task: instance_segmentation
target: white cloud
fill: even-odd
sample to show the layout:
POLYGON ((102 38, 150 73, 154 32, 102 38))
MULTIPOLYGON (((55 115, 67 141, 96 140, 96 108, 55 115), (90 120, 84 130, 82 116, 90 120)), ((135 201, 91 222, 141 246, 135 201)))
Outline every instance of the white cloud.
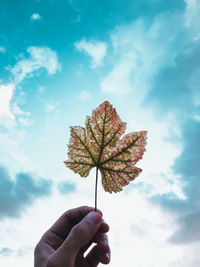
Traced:
POLYGON ((122 59, 116 64, 111 72, 102 80, 101 85, 101 91, 104 93, 113 93, 117 95, 125 95, 131 91, 131 86, 129 78, 135 64, 135 61, 133 55, 132 58, 126 58, 122 59))
POLYGON ((13 113, 18 116, 28 116, 31 114, 28 112, 26 112, 20 109, 20 107, 16 104, 18 103, 14 103, 12 109, 13 113))
POLYGON ((33 21, 37 20, 41 20, 42 17, 41 17, 39 13, 35 13, 31 15, 31 20, 33 21))
POLYGON ((107 50, 107 46, 105 43, 93 40, 94 41, 90 41, 82 40, 80 41, 75 43, 75 46, 78 51, 87 53, 91 58, 92 56, 92 63, 91 67, 94 68, 95 68, 101 65, 104 58, 106 54, 107 50))
POLYGON ((83 101, 88 99, 91 98, 91 94, 87 91, 86 90, 82 90, 79 95, 80 96, 78 96, 80 100, 84 100, 83 101))
POLYGON ((137 92, 138 90, 140 97, 145 95, 151 85, 151 81, 158 69, 167 64, 173 64, 174 54, 169 48, 174 39, 174 33, 178 30, 179 24, 177 24, 178 16, 161 16, 156 17, 153 23, 148 25, 141 19, 128 24, 117 27, 111 36, 112 46, 113 50, 110 55, 115 63, 112 69, 101 82, 101 91, 105 93, 110 93, 118 95, 128 94, 132 91, 137 92), (169 28, 172 28, 173 23, 173 30, 170 32, 169 28), (168 21, 170 21, 170 26, 168 21))
POLYGON ((29 159, 24 151, 23 152, 22 145, 24 137, 24 132, 11 131, 7 133, 0 133, 0 141, 1 139, 0 146, 0 157, 1 161, 0 163, 7 167, 12 173, 19 172, 23 170, 26 171, 34 171, 35 169, 34 163, 29 159), (11 163, 12 161, 12 168, 10 167, 11 163))
MULTIPOLYGON (((104 219, 110 224, 110 232, 108 233, 112 256, 111 260, 110 267, 133 266, 133 265, 143 267, 152 266, 157 267, 161 266, 170 267, 174 267, 178 266, 182 267, 199 266, 196 262, 198 258, 198 244, 192 244, 178 245, 170 243, 168 240, 178 228, 173 214, 163 211, 160 207, 150 203, 143 190, 138 190, 138 186, 134 186, 138 181, 132 182, 123 192, 116 194, 111 194, 104 192, 99 179, 98 192, 98 207, 104 212, 104 219), (191 253, 189 257, 187 253, 191 253)), ((0 223, 0 234, 2 231, 2 238, 0 242, 0 249, 4 247, 12 248, 15 251, 23 246, 32 247, 37 243, 41 236, 65 210, 82 205, 93 205, 94 199, 93 193, 94 185, 95 170, 93 170, 87 179, 83 179, 69 170, 58 166, 51 174, 57 182, 62 177, 72 177, 77 186, 77 192, 64 196, 59 195, 55 192, 51 198, 44 200, 39 200, 21 219, 16 221, 15 225, 16 229, 13 243, 13 232, 6 233, 6 228, 13 225, 13 221, 8 221, 4 224, 0 223), (30 227, 34 229, 30 235, 30 227), (26 239, 28 232, 30 239, 26 239)), ((142 114, 139 110, 130 111, 128 116, 129 120, 128 126, 132 129, 139 130, 145 129, 152 132, 148 139, 149 146, 143 160, 141 161, 143 170, 146 175, 138 177, 142 184, 142 188, 144 188, 148 174, 153 172, 156 176, 161 171, 166 171, 171 164, 173 153, 171 153, 168 144, 164 146, 163 139, 167 137, 169 128, 165 123, 156 123, 151 115, 146 113, 142 114), (153 154, 156 149, 155 155, 148 164, 148 162, 153 154), (160 150, 166 152, 160 154, 160 150)), ((6 266, 11 266, 14 257, 17 266, 29 266, 32 261, 32 252, 26 258, 15 255, 12 257, 2 257, 0 260, 6 266)), ((165 190, 166 183, 158 183, 157 189, 165 190)), ((164 178, 160 176, 156 180, 150 179, 149 183, 156 183, 164 178)))
POLYGON ((17 117, 17 121, 20 122, 21 125, 25 126, 29 126, 33 124, 34 124, 34 120, 30 119, 29 116, 31 115, 30 112, 26 112, 21 109, 17 104, 16 101, 14 104, 13 102, 12 109, 13 115, 17 117))
MULTIPOLYGON (((13 83, 7 84, 0 84, 0 124, 8 128, 12 126, 16 121, 16 117, 18 118, 17 121, 24 126, 29 126, 35 122, 27 117, 31 114, 22 110, 18 105, 16 101, 12 103, 14 92, 17 86, 26 78, 33 76, 33 74, 41 68, 46 69, 49 75, 55 74, 61 67, 58 61, 57 53, 46 47, 28 47, 27 52, 31 55, 27 58, 24 58, 18 61, 14 66, 9 68, 10 71, 13 76, 13 83)), ((52 106, 47 107, 48 111, 52 110, 52 106)))
POLYGON ((46 102, 44 107, 46 112, 49 113, 51 113, 55 111, 59 104, 59 102, 49 101, 50 102, 46 102))
POLYGON ((24 117, 18 119, 18 121, 19 121, 21 125, 29 127, 27 126, 30 126, 34 124, 34 120, 27 118, 22 118, 24 117))
POLYGON ((43 94, 45 92, 46 88, 43 86, 39 86, 38 88, 38 92, 39 94, 43 94))
POLYGON ((184 0, 187 4, 188 7, 195 7, 198 1, 199 0, 184 0))
POLYGON ((11 84, 3 85, 0 85, 0 124, 9 129, 10 128, 16 124, 16 122, 20 122, 21 125, 25 126, 29 126, 35 122, 27 117, 31 115, 29 114, 31 113, 23 111, 18 105, 16 101, 17 100, 13 101, 13 97, 16 87, 14 83, 11 84))
MULTIPOLYGON (((173 267, 178 266, 183 267, 198 266, 190 264, 198 257, 198 245, 193 243, 185 246, 172 244, 167 241, 170 236, 176 230, 176 226, 173 221, 173 216, 161 210, 157 207, 151 204, 135 189, 128 193, 109 194, 100 189, 101 185, 99 183, 99 197, 98 206, 103 212, 105 221, 110 224, 110 230, 108 234, 111 251, 111 262, 108 266, 115 267, 126 266, 130 267, 134 266, 147 267, 158 267, 162 266, 169 267, 173 267)), ((93 188, 91 180, 94 176, 83 180, 78 176, 78 192, 66 196, 56 193, 50 198, 38 201, 21 219, 15 221, 15 232, 10 229, 13 225, 13 221, 8 221, 0 224, 0 232, 2 237, 0 243, 0 248, 7 247, 16 250, 23 246, 30 247, 34 247, 41 237, 44 232, 50 227, 63 212, 71 208, 79 206, 83 204, 92 206, 93 202, 93 188), (34 229, 30 234, 30 228, 34 229), (29 239, 26 238, 29 233, 29 239)), ((1 258, 1 262, 5 262, 5 266, 11 266, 14 257, 17 263, 16 266, 28 266, 32 263, 33 248, 32 252, 25 258, 14 255, 11 257, 1 258)))
POLYGON ((6 51, 6 48, 2 46, 0 46, 0 52, 3 53, 6 51))
POLYGON ((7 125, 14 122, 15 121, 15 117, 11 109, 11 102, 15 88, 15 85, 13 84, 8 84, 6 85, 0 85, 0 124, 4 124, 7 125))
POLYGON ((200 6, 200 1, 198 0, 185 0, 186 4, 185 21, 185 27, 188 28, 190 36, 194 41, 198 41, 200 38, 200 24, 199 20, 200 6))
POLYGON ((32 76, 34 72, 42 68, 46 69, 48 74, 54 74, 59 70, 61 69, 56 52, 47 47, 30 47, 26 50, 30 55, 31 56, 27 59, 28 58, 23 58, 22 60, 18 61, 14 67, 10 68, 11 73, 13 74, 15 83, 19 83, 23 81, 26 78, 32 76))

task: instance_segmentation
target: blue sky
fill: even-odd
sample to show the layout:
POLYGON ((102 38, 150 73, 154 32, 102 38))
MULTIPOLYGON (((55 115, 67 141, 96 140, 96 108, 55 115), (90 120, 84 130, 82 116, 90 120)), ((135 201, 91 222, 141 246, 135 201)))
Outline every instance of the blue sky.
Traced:
POLYGON ((91 114, 92 110, 105 100, 111 101, 122 120, 127 122, 127 132, 148 130, 147 150, 142 160, 136 165, 143 169, 142 174, 121 193, 109 195, 103 191, 99 182, 99 206, 110 226, 110 241, 113 253, 110 266, 134 266, 149 267, 153 266, 180 267, 199 266, 200 230, 199 224, 200 214, 199 204, 200 184, 200 148, 199 144, 200 128, 200 19, 200 0, 130 0, 126 1, 58 0, 34 0, 26 1, 2 0, 0 4, 0 199, 0 264, 4 266, 31 266, 33 249, 43 232, 67 209, 83 205, 94 205, 94 171, 85 180, 66 169, 63 162, 67 157, 67 143, 69 139, 69 126, 74 125, 84 126, 85 116, 91 114))

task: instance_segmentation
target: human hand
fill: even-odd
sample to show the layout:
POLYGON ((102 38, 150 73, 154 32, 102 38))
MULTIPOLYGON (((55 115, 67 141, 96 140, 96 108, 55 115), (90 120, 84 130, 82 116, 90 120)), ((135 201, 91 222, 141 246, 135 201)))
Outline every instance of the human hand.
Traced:
POLYGON ((85 206, 69 210, 63 214, 49 230, 45 232, 35 249, 34 267, 96 267, 99 263, 108 264, 110 261, 110 250, 106 233, 109 229, 109 227, 102 218, 102 213, 99 209, 96 213, 93 208, 85 206), (87 255, 83 255, 93 242, 96 244, 87 255))

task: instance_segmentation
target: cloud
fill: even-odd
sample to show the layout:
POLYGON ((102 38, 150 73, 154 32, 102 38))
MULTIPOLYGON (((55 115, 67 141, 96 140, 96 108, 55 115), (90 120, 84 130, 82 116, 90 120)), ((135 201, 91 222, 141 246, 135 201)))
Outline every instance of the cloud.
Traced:
POLYGON ((30 47, 26 50, 29 54, 29 57, 25 58, 23 55, 23 59, 19 60, 13 67, 8 67, 12 75, 12 83, 6 84, 0 84, 0 124, 8 128, 16 123, 16 117, 19 117, 18 121, 25 126, 29 126, 33 124, 33 120, 32 120, 27 117, 31 114, 22 110, 21 110, 16 101, 12 101, 14 93, 16 89, 24 79, 31 77, 35 74, 41 69, 46 69, 48 74, 50 75, 54 74, 61 69, 61 65, 59 64, 57 55, 54 51, 47 47, 30 47))
POLYGON ((55 111, 59 104, 59 102, 51 101, 47 102, 46 102, 44 106, 44 108, 47 113, 51 113, 55 111))
POLYGON ((176 32, 179 32, 179 25, 177 22, 184 16, 181 14, 159 14, 150 22, 142 18, 140 18, 128 24, 116 27, 115 31, 113 31, 111 35, 112 47, 111 53, 109 56, 113 59, 114 65, 113 69, 102 79, 101 86, 101 91, 105 93, 110 93, 119 95, 122 94, 127 94, 133 91, 137 98, 145 97, 146 93, 151 89, 152 79, 155 76, 159 69, 161 69, 165 66, 173 63, 173 51, 170 49, 176 36, 176 32), (173 30, 168 30, 172 28, 173 26, 173 30))
POLYGON ((199 88, 200 78, 199 58, 200 44, 198 40, 199 30, 200 24, 198 20, 193 18, 196 9, 200 9, 200 1, 187 1, 187 8, 178 12, 160 14, 155 17, 151 21, 141 18, 133 22, 116 28, 115 32, 111 35, 113 51, 113 55, 117 58, 115 65, 111 71, 102 81, 101 86, 102 92, 117 94, 123 94, 133 91, 134 97, 143 103, 143 108, 152 109, 156 111, 154 114, 155 118, 163 118, 163 116, 174 116, 174 120, 171 120, 171 132, 173 132, 174 128, 179 129, 179 135, 173 133, 170 137, 170 142, 176 144, 183 144, 183 151, 177 159, 172 167, 172 171, 183 190, 186 198, 179 199, 175 194, 171 192, 154 196, 153 200, 175 213, 186 215, 191 208, 194 210, 198 202, 199 187, 199 175, 198 177, 200 163, 199 158, 198 136, 200 136, 199 121, 193 118, 199 119, 200 114, 199 110, 200 104, 200 92, 199 88))
POLYGON ((0 166, 0 218, 2 219, 8 217, 18 217, 25 211, 28 206, 32 205, 34 201, 39 198, 50 195, 51 191, 52 183, 51 181, 46 179, 40 178, 35 179, 30 173, 18 173, 14 179, 11 178, 8 172, 4 167, 0 166))
POLYGON ((2 46, 0 46, 0 53, 2 53, 6 52, 6 48, 2 46))
MULTIPOLYGON (((169 128, 170 136, 166 140, 179 147, 180 151, 174 162, 171 163, 171 172, 176 184, 179 185, 183 193, 183 197, 179 197, 171 191, 167 193, 157 192, 149 200, 160 205, 162 209, 170 213, 174 216, 178 228, 168 241, 178 244, 182 244, 200 241, 200 236, 193 230, 200 231, 198 224, 199 217, 200 173, 200 148, 199 144, 200 128, 200 92, 199 88, 200 80, 200 69, 199 65, 200 51, 200 40, 199 36, 200 28, 200 23, 197 14, 200 7, 200 1, 186 1, 187 6, 185 10, 159 14, 152 19, 141 18, 133 22, 116 28, 111 37, 112 43, 112 54, 110 55, 115 63, 112 70, 103 78, 101 85, 101 91, 105 93, 111 93, 116 95, 133 92, 134 96, 144 109, 151 112, 154 110, 154 118, 166 123, 166 119, 171 118, 169 128), (178 132, 173 132, 175 128, 178 132)), ((167 179, 167 177, 161 176, 158 178, 167 179)))
POLYGON ((160 37, 155 39, 160 42, 161 36, 166 35, 170 41, 163 56, 163 61, 166 64, 160 64, 160 67, 156 69, 155 75, 151 81, 151 86, 147 92, 143 105, 144 106, 152 107, 155 111, 155 116, 162 118, 171 114, 175 117, 171 126, 173 131, 174 127, 179 129, 179 135, 171 134, 171 142, 176 144, 182 149, 172 165, 171 169, 183 191, 185 198, 179 198, 172 192, 154 195, 151 199, 153 202, 158 204, 163 208, 174 214, 177 218, 176 222, 178 227, 177 231, 169 240, 175 243, 186 243, 200 240, 198 233, 195 238, 192 226, 198 231, 200 230, 197 225, 197 221, 199 217, 200 173, 200 146, 198 146, 200 133, 200 122, 199 118, 200 112, 200 93, 199 89, 200 79, 200 70, 199 66, 200 50, 199 36, 200 24, 195 11, 200 9, 200 1, 188 1, 186 9, 183 13, 174 13, 168 23, 165 21, 168 15, 165 15, 164 24, 157 17, 157 24, 161 26, 163 32, 154 31, 155 37, 158 33, 160 37), (165 57, 171 55, 170 60, 165 57))
POLYGON ((18 118, 19 123, 24 126, 27 127, 32 125, 36 122, 34 120, 27 118, 21 117, 23 118, 18 118))
POLYGON ((199 225, 200 219, 200 210, 197 211, 193 212, 192 212, 188 214, 181 216, 178 218, 177 222, 179 226, 178 228, 179 228, 169 239, 170 242, 176 244, 182 244, 196 242, 200 242, 200 223, 199 225))
MULTIPOLYGON (((183 120, 185 117, 198 114, 198 107, 200 95, 199 87, 200 77, 199 59, 200 55, 200 23, 198 17, 200 6, 200 1, 194 1, 188 0, 185 1, 187 5, 185 11, 179 14, 176 13, 173 15, 174 19, 174 23, 166 23, 168 30, 168 38, 171 39, 171 43, 166 52, 166 57, 171 55, 171 63, 170 61, 158 69, 152 81, 151 87, 144 101, 144 105, 149 105, 154 106, 156 113, 158 109, 161 116, 167 113, 174 113, 183 120)), ((165 30, 164 26, 162 30, 165 30)))
POLYGON ((9 248, 5 247, 3 247, 0 251, 0 255, 2 255, 8 257, 12 255, 13 254, 13 250, 9 248))
POLYGON ((0 85, 0 124, 4 124, 8 126, 8 124, 13 123, 15 119, 15 117, 13 113, 12 114, 11 106, 10 106, 13 95, 15 89, 15 85, 13 84, 8 84, 6 85, 0 85))
POLYGON ((33 250, 35 248, 31 247, 23 247, 18 249, 14 249, 7 247, 2 247, 0 251, 0 255, 7 257, 16 256, 20 257, 24 257, 28 254, 31 254, 32 256, 33 250))
POLYGON ((200 53, 200 43, 190 43, 190 45, 182 45, 181 51, 176 51, 176 57, 174 58, 174 62, 171 66, 167 66, 159 71, 152 85, 152 89, 147 96, 144 102, 144 105, 150 104, 159 109, 162 114, 172 112, 183 118, 189 116, 193 114, 198 114, 198 102, 195 106, 195 100, 200 98, 200 93, 199 89, 200 75, 199 61, 200 53))
POLYGON ((45 92, 46 88, 43 86, 39 86, 38 88, 38 92, 39 94, 43 94, 45 92))
POLYGON ((182 152, 179 157, 175 160, 173 167, 173 169, 175 173, 180 175, 185 181, 188 184, 186 193, 188 197, 196 198, 196 200, 198 200, 198 196, 200 192, 200 156, 199 158, 200 152, 199 140, 200 134, 200 121, 195 120, 193 119, 189 119, 188 121, 183 124, 181 129, 182 135, 182 152), (191 181, 195 182, 194 181, 199 183, 199 186, 191 187, 195 183, 191 183, 191 181))
POLYGON ((185 22, 185 26, 190 30, 190 35, 193 39, 194 41, 198 41, 200 38, 200 32, 199 34, 200 28, 199 16, 200 8, 200 1, 198 0, 185 0, 186 4, 185 22))
POLYGON ((78 96, 80 100, 84 100, 83 101, 88 99, 91 98, 91 94, 87 91, 85 90, 84 90, 80 91, 80 92, 79 96, 78 96))
POLYGON ((126 15, 130 14, 131 11, 133 11, 132 16, 139 17, 143 17, 144 19, 148 18, 148 21, 150 21, 154 18, 156 14, 163 13, 171 13, 177 10, 182 11, 185 7, 185 1, 183 0, 175 0, 177 1, 171 0, 166 1, 164 0, 143 0, 137 1, 127 0, 126 5, 127 6, 124 6, 123 5, 123 0, 120 0, 121 4, 121 6, 123 6, 123 10, 123 13, 126 15))
POLYGON ((30 56, 27 58, 22 58, 24 59, 18 61, 14 66, 10 68, 10 72, 11 72, 14 78, 15 83, 17 84, 21 82, 26 78, 31 77, 35 71, 37 71, 42 68, 46 69, 49 75, 54 74, 59 70, 61 69, 61 66, 58 61, 58 57, 56 53, 54 51, 47 47, 36 47, 32 46, 34 47, 29 47, 27 50, 30 56))
POLYGON ((101 91, 104 93, 110 93, 118 95, 124 95, 128 94, 131 90, 131 86, 129 78, 135 64, 135 59, 132 57, 127 58, 129 57, 121 59, 118 63, 117 63, 113 69, 102 81, 100 87, 101 85, 101 91))
MULTIPOLYGON (((185 104, 189 108, 190 103, 195 99, 200 99, 200 94, 198 89, 199 79, 199 57, 200 23, 198 17, 200 6, 200 1, 188 1, 185 9, 181 8, 179 11, 169 12, 157 14, 149 18, 142 17, 130 23, 119 26, 112 32, 111 37, 112 45, 109 56, 114 63, 112 70, 102 79, 101 86, 102 93, 109 93, 119 95, 127 94, 133 92, 136 98, 145 98, 143 106, 151 105, 151 107, 157 107, 162 111, 177 110, 177 102, 180 108, 180 112, 190 112, 190 110, 184 111, 185 104), (192 88, 193 92, 190 94, 192 88)), ((166 6, 162 1, 158 1, 157 6, 166 6)), ((151 5, 153 1, 149 1, 147 5, 151 5)), ((173 3, 166 5, 172 7, 173 3)), ((182 3, 182 7, 185 7, 185 3, 182 3)))
POLYGON ((188 119, 181 127, 181 138, 182 150, 179 156, 175 160, 172 169, 175 174, 179 176, 179 182, 182 186, 182 189, 186 199, 179 199, 176 195, 172 193, 157 195, 152 197, 151 201, 158 204, 172 213, 178 215, 177 224, 179 227, 172 237, 169 240, 174 243, 185 243, 189 242, 200 241, 200 237, 197 232, 200 232, 199 220, 200 216, 199 209, 200 201, 199 197, 200 193, 200 148, 199 144, 200 128, 200 121, 192 119, 188 119))
POLYGON ((71 183, 67 181, 63 181, 59 183, 58 186, 58 191, 62 194, 74 193, 76 190, 75 184, 71 183))
POLYGON ((94 68, 95 68, 101 65, 104 58, 106 54, 107 50, 107 46, 105 43, 94 40, 92 41, 87 41, 83 39, 84 40, 79 41, 74 44, 76 49, 81 52, 85 52, 87 54, 91 57, 92 57, 92 62, 91 67, 94 68))
POLYGON ((11 129, 5 129, 3 130, 1 126, 0 137, 0 141, 1 139, 0 146, 0 154, 1 164, 5 166, 10 167, 10 163, 12 162, 12 166, 11 170, 15 173, 20 172, 22 168, 24 170, 25 170, 29 172, 34 170, 35 168, 33 161, 28 158, 22 147, 22 144, 24 140, 24 132, 22 131, 14 131, 11 129))
POLYGON ((200 156, 199 158, 200 152, 199 140, 200 132, 200 122, 193 119, 189 119, 188 121, 183 124, 181 129, 182 137, 181 136, 182 142, 182 151, 180 155, 176 158, 174 163, 172 167, 174 173, 180 176, 180 180, 183 185, 183 190, 185 195, 187 199, 187 205, 184 206, 188 212, 198 209, 200 202, 199 196, 200 194, 200 156))
POLYGON ((68 2, 70 6, 71 7, 73 12, 72 14, 74 14, 74 19, 72 19, 72 22, 75 23, 79 23, 81 19, 81 14, 80 16, 81 12, 80 14, 81 11, 79 7, 78 8, 79 4, 80 3, 70 0, 68 0, 68 2))
POLYGON ((73 10, 77 12, 80 12, 80 10, 77 6, 76 8, 77 3, 73 3, 75 2, 72 0, 68 0, 68 2, 73 10))
POLYGON ((14 92, 16 88, 14 83, 11 84, 1 85, 0 86, 0 125, 2 125, 7 128, 11 128, 12 126, 16 124, 16 121, 20 122, 20 124, 24 126, 29 126, 31 125, 35 122, 27 117, 31 115, 29 114, 31 113, 22 111, 16 102, 12 103, 14 92))
POLYGON ((31 15, 31 20, 33 21, 37 21, 42 19, 42 18, 39 13, 35 13, 31 15))

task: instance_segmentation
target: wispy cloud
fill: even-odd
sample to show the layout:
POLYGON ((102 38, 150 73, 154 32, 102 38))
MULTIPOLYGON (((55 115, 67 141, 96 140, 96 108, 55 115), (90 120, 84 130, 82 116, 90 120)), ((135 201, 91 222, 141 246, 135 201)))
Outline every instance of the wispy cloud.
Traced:
POLYGON ((76 5, 73 0, 68 0, 68 2, 73 10, 77 12, 80 12, 80 10, 77 6, 76 8, 76 5))
POLYGON ((18 173, 15 178, 15 180, 11 179, 11 178, 8 172, 4 167, 0 166, 0 218, 13 217, 18 217, 25 211, 26 207, 32 204, 36 199, 41 197, 50 195, 51 191, 52 184, 51 180, 47 180, 42 178, 35 179, 30 173, 18 173))
POLYGON ((13 67, 9 67, 12 77, 12 83, 8 84, 0 84, 0 124, 9 127, 13 125, 16 121, 16 117, 19 117, 19 121, 22 125, 27 126, 31 125, 34 121, 28 118, 30 114, 21 110, 15 101, 12 103, 13 96, 16 89, 20 84, 23 80, 33 76, 41 69, 46 69, 48 74, 50 75, 54 74, 61 69, 61 65, 58 61, 58 56, 54 51, 47 47, 30 47, 26 50, 29 54, 29 57, 24 57, 16 63, 13 67))
POLYGON ((30 126, 34 124, 34 120, 30 119, 27 117, 20 117, 22 118, 18 118, 19 123, 24 126, 26 127, 30 126))
POLYGON ((46 69, 48 74, 54 74, 59 70, 61 69, 61 66, 58 61, 58 57, 56 53, 54 51, 47 47, 29 47, 27 50, 28 54, 29 52, 29 57, 18 61, 14 66, 10 68, 10 71, 14 77, 14 79, 15 83, 19 83, 23 81, 25 78, 30 77, 32 76, 34 72, 42 68, 46 69))
POLYGON ((0 255, 4 256, 5 257, 16 256, 23 257, 30 253, 32 256, 33 248, 31 247, 23 247, 18 249, 14 249, 7 247, 2 247, 2 249, 0 251, 0 255))
POLYGON ((87 41, 83 39, 83 40, 80 41, 75 43, 75 46, 78 51, 83 52, 87 54, 91 57, 92 57, 92 62, 91 67, 94 68, 95 68, 101 65, 105 56, 107 51, 107 47, 106 43, 105 43, 98 41, 94 40, 90 41, 87 41))
POLYGON ((15 85, 13 84, 9 84, 5 85, 0 85, 0 124, 2 124, 8 126, 11 124, 13 124, 15 120, 15 117, 11 109, 11 105, 10 105, 13 95, 15 89, 15 85))
POLYGON ((0 52, 2 53, 6 52, 6 48, 2 46, 0 46, 0 52))
POLYGON ((46 102, 44 106, 44 108, 47 113, 51 113, 55 111, 59 104, 59 102, 53 101, 48 101, 50 102, 46 102))
POLYGON ((15 91, 16 87, 14 83, 9 84, 5 85, 0 85, 0 125, 2 125, 7 128, 11 128, 15 125, 17 121, 21 123, 20 124, 24 126, 28 126, 32 125, 34 121, 29 118, 30 114, 29 112, 26 112, 22 110, 21 109, 17 104, 16 102, 12 103, 13 96, 15 91))
POLYGON ((188 214, 180 216, 177 221, 177 222, 179 226, 177 231, 169 238, 169 241, 175 244, 183 244, 196 242, 200 240, 200 228, 199 224, 200 218, 200 210, 196 210, 198 211, 188 213, 188 214))
POLYGON ((102 79, 101 86, 101 91, 105 93, 120 94, 127 94, 131 92, 140 92, 140 96, 144 97, 151 87, 152 83, 152 79, 159 69, 169 64, 173 63, 173 52, 170 48, 175 38, 175 34, 178 30, 179 25, 176 25, 171 33, 169 30, 169 26, 175 24, 177 20, 181 20, 181 15, 172 15, 158 15, 151 23, 147 23, 144 19, 140 18, 133 22, 116 27, 115 31, 111 33, 112 49, 109 56, 113 59, 114 64, 112 70, 102 79), (170 25, 167 21, 170 21, 170 25))
POLYGON ((42 20, 42 18, 39 13, 35 13, 31 15, 31 20, 34 21, 42 20))
POLYGON ((179 117, 185 118, 189 115, 198 115, 198 100, 200 96, 199 89, 199 77, 200 73, 199 66, 200 46, 199 41, 200 23, 197 17, 196 11, 200 10, 200 1, 192 1, 188 0, 187 2, 186 10, 182 13, 176 13, 171 16, 170 23, 161 24, 163 30, 170 41, 170 45, 166 51, 165 60, 165 65, 158 69, 152 81, 151 89, 147 95, 144 103, 145 105, 149 104, 157 108, 164 114, 171 112, 175 113, 179 117), (171 55, 171 62, 166 60, 166 59, 169 54, 171 55))
POLYGON ((13 254, 13 250, 9 248, 5 247, 3 247, 0 251, 0 255, 2 255, 8 257, 12 255, 13 254))
POLYGON ((86 91, 87 90, 82 90, 81 92, 80 90, 79 96, 78 96, 80 100, 82 100, 83 101, 88 99, 92 97, 91 96, 90 92, 86 91))
POLYGON ((200 238, 197 233, 200 232, 200 227, 198 222, 200 217, 199 212, 199 208, 200 202, 199 198, 200 192, 200 184, 199 173, 200 159, 199 155, 200 151, 200 147, 197 145, 199 141, 200 131, 200 122, 193 119, 189 120, 181 127, 182 138, 181 136, 183 146, 181 154, 176 158, 173 166, 173 170, 179 177, 186 199, 184 200, 177 199, 175 195, 171 194, 165 195, 160 195, 153 199, 155 202, 170 211, 179 215, 176 223, 180 226, 171 238, 170 241, 176 243, 187 243, 194 242, 200 238))
POLYGON ((135 64, 135 59, 132 55, 131 57, 124 58, 119 61, 115 66, 111 72, 102 80, 101 85, 101 91, 104 93, 109 93, 119 95, 124 95, 128 94, 131 90, 132 88, 131 83, 129 78, 135 64))
POLYGON ((38 88, 38 92, 39 94, 43 94, 45 92, 46 88, 43 86, 39 86, 38 88))
POLYGON ((73 193, 77 190, 76 189, 75 184, 71 183, 67 181, 63 181, 59 183, 57 187, 59 192, 64 195, 66 194, 73 193))

